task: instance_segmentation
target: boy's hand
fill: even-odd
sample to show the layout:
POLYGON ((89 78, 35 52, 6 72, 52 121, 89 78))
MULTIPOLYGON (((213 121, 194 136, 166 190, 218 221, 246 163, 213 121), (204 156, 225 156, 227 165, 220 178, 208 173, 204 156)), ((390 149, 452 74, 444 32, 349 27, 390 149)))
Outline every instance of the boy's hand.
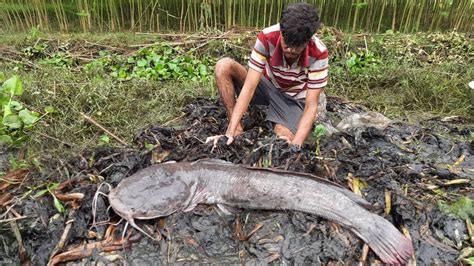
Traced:
POLYGON ((213 144, 213 148, 212 146, 211 152, 213 152, 213 151, 217 146, 217 144, 220 138, 224 136, 225 135, 214 135, 216 136, 207 137, 205 142, 206 144, 212 142, 213 144))

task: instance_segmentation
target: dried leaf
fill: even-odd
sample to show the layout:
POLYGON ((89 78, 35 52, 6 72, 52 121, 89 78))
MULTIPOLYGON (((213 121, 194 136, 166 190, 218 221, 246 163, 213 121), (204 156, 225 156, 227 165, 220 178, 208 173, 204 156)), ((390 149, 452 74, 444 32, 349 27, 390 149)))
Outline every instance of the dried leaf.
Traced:
POLYGON ((390 214, 392 202, 391 199, 391 191, 390 191, 386 189, 385 192, 385 213, 386 215, 390 214))
POLYGON ((455 180, 450 180, 444 183, 444 185, 454 185, 465 184, 469 184, 470 182, 470 180, 466 179, 453 179, 455 180))

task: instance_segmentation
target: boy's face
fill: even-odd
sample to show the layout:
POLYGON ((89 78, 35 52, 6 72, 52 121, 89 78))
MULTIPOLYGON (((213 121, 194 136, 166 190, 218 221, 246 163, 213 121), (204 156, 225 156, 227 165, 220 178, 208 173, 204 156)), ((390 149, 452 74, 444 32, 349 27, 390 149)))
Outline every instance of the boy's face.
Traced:
POLYGON ((298 47, 291 47, 287 45, 286 44, 282 35, 281 40, 281 47, 283 51, 283 53, 286 59, 291 60, 293 60, 299 57, 299 55, 303 52, 306 47, 306 44, 303 45, 298 47))

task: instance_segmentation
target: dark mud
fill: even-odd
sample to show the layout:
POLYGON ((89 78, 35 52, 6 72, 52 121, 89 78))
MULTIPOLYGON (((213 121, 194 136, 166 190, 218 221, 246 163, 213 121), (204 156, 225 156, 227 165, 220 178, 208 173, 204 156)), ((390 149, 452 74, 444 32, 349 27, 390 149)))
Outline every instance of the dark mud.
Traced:
MULTIPOLYGON (((364 197, 375 206, 380 215, 384 215, 386 191, 391 192, 391 212, 384 216, 397 226, 406 228, 414 242, 416 261, 421 264, 460 264, 459 255, 461 250, 470 245, 465 221, 453 215, 440 211, 436 204, 440 200, 451 201, 463 196, 473 197, 473 174, 474 168, 473 143, 468 139, 473 129, 463 125, 465 121, 433 119, 423 122, 425 126, 396 122, 384 130, 371 127, 353 129, 348 132, 324 137, 321 141, 321 155, 315 156, 313 143, 306 144, 301 151, 296 151, 270 133, 263 125, 264 110, 254 107, 244 119, 245 134, 237 137, 234 144, 226 147, 224 138, 211 153, 212 145, 204 143, 206 137, 219 134, 225 131, 227 121, 224 109, 217 101, 201 98, 188 105, 181 127, 151 127, 142 131, 136 138, 137 150, 121 150, 105 149, 93 151, 60 164, 50 160, 48 169, 32 172, 29 178, 30 183, 54 179, 55 168, 62 172, 67 170, 70 183, 61 190, 65 193, 79 192, 85 194, 81 207, 72 215, 58 215, 50 196, 34 198, 26 197, 13 206, 18 213, 27 217, 16 221, 21 233, 28 260, 37 266, 46 264, 65 227, 65 222, 74 218, 65 250, 77 245, 96 241, 105 234, 106 225, 92 228, 92 199, 101 177, 113 185, 134 172, 151 164, 166 161, 192 161, 203 158, 218 158, 236 163, 277 168, 310 173, 327 178, 346 187, 355 178, 365 185, 362 190, 364 197), (457 184, 448 183, 458 179, 468 180, 457 184)), ((215 206, 199 206, 193 212, 177 213, 166 218, 142 222, 141 225, 161 232, 162 240, 158 242, 145 238, 135 239, 135 243, 124 250, 106 253, 95 252, 82 262, 96 261, 122 263, 129 262, 140 265, 170 262, 237 263, 319 263, 358 262, 362 256, 364 243, 347 230, 316 216, 292 212, 238 210, 236 215, 224 216, 215 206), (245 238, 257 225, 258 229, 245 240, 239 240, 236 233, 245 238)), ((8 223, 1 223, 0 228, 1 234, 0 263, 19 262, 18 245, 8 223)), ((328 98, 328 118, 334 125, 348 114, 363 111, 363 107, 353 105, 337 98, 328 98)), ((99 197, 96 221, 107 220, 107 201, 99 197)), ((26 189, 17 189, 9 193, 22 196, 26 189)), ((116 236, 120 238, 124 224, 117 227, 116 236)), ((368 261, 372 262, 378 258, 370 251, 368 261)), ((112 222, 120 219, 111 212, 112 222)))

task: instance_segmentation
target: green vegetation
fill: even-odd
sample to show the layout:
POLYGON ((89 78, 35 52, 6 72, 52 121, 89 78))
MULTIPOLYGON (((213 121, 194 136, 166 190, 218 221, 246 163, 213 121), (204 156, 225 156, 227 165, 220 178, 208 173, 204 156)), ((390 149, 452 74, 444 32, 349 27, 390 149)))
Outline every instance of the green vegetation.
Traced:
POLYGON ((198 80, 205 81, 210 78, 210 67, 214 64, 211 59, 204 57, 202 60, 191 53, 184 53, 179 47, 173 48, 165 44, 163 45, 157 45, 147 48, 140 49, 135 55, 125 58, 120 55, 105 52, 101 51, 99 57, 84 66, 87 71, 96 73, 101 76, 107 74, 120 80, 129 80, 133 78, 141 78, 159 80, 190 80, 194 81, 198 80))
POLYGON ((314 128, 313 132, 313 136, 315 139, 315 152, 316 156, 319 156, 320 154, 320 141, 322 137, 326 134, 326 129, 323 125, 319 124, 314 128))
MULTIPOLYGON (((13 52, 4 54, 9 60, 0 61, 0 70, 9 76, 20 75, 25 88, 25 93, 14 97, 32 112, 48 114, 37 121, 34 127, 28 128, 29 140, 29 151, 34 154, 56 153, 69 154, 98 146, 115 146, 120 145, 117 141, 83 119, 81 113, 86 114, 118 136, 130 143, 138 132, 151 124, 162 124, 182 115, 182 108, 197 96, 217 96, 212 67, 220 56, 231 56, 245 64, 255 37, 255 32, 213 40, 210 36, 221 36, 220 32, 202 37, 198 34, 178 35, 165 39, 157 39, 155 35, 109 34, 89 35, 85 34, 48 36, 41 32, 33 34, 0 36, 0 43, 4 43, 13 52), (193 37, 199 40, 210 40, 206 45, 196 50, 200 43, 177 45, 172 43, 185 43, 182 39, 194 41, 193 37)), ((329 96, 340 96, 362 104, 391 118, 411 116, 456 115, 470 117, 471 99, 470 90, 467 85, 474 73, 469 56, 472 52, 472 45, 465 34, 456 33, 438 34, 387 34, 368 36, 343 34, 330 28, 325 28, 318 34, 330 50, 330 81, 326 91, 329 96)))
POLYGON ((371 109, 392 117, 414 114, 449 115, 463 115, 470 118, 471 104, 470 90, 467 85, 474 73, 474 69, 469 55, 472 51, 472 43, 463 35, 455 32, 446 34, 428 33, 409 35, 391 34, 361 37, 358 41, 353 37, 339 39, 330 34, 325 34, 323 38, 331 53, 330 75, 331 79, 327 92, 358 101, 371 109))
MULTIPOLYGON (((157 32, 166 30, 177 31, 220 30, 225 31, 235 26, 260 28, 277 22, 284 7, 295 0, 197 0, 116 0, 112 1, 96 0, 0 0, 0 25, 10 32, 21 30, 37 29, 49 32, 58 30, 62 32, 80 31, 85 32, 110 31, 141 31, 157 32)), ((345 31, 385 32, 389 31, 410 32, 444 30, 473 31, 472 15, 474 11, 473 0, 418 0, 307 0, 319 7, 323 21, 326 26, 336 27, 345 31)))
POLYGON ((65 209, 63 205, 55 195, 53 191, 58 188, 60 184, 58 183, 51 183, 47 184, 43 184, 46 185, 46 188, 38 191, 33 197, 36 198, 40 197, 46 194, 47 193, 49 193, 53 198, 54 205, 57 211, 62 214, 63 213, 65 212, 65 209))
MULTIPOLYGON (((17 75, 14 75, 10 78, 2 83, 4 84, 0 88, 0 114, 2 118, 2 121, 0 125, 0 146, 9 145, 21 145, 27 138, 26 131, 33 126, 39 118, 39 114, 37 112, 31 111, 20 102, 15 99, 23 94, 23 86, 21 80, 17 75)), ((4 80, 4 74, 0 72, 0 81, 4 80)))
POLYGON ((439 208, 444 211, 455 215, 462 219, 474 219, 474 208, 471 199, 465 196, 460 198, 457 201, 450 204, 443 202, 442 201, 438 203, 439 208))

